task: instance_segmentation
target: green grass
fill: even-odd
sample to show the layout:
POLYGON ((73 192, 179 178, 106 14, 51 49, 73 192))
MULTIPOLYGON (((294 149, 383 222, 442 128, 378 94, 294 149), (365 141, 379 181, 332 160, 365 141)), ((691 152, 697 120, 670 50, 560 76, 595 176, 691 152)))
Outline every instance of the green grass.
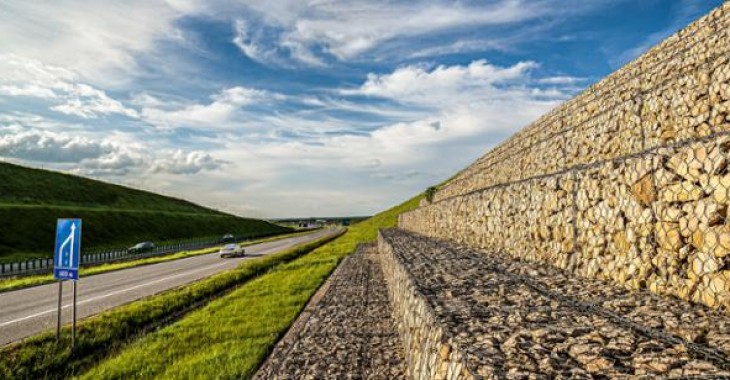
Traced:
POLYGON ((6 163, 0 163, 0 202, 6 204, 41 204, 53 206, 67 206, 104 207, 116 209, 177 211, 214 214, 218 212, 183 200, 76 176, 50 171, 32 168, 6 163))
POLYGON ((229 215, 200 214, 170 215, 164 213, 151 213, 141 217, 134 211, 85 210, 74 212, 60 211, 52 207, 26 208, 0 208, 0 258, 5 254, 16 252, 26 252, 30 258, 51 257, 55 238, 55 220, 60 217, 77 217, 83 219, 83 246, 89 248, 114 245, 123 247, 145 240, 157 241, 210 236, 221 236, 229 232, 242 236, 256 236, 269 235, 291 231, 290 229, 259 220, 241 218, 229 215))
POLYGON ((215 236, 231 233, 246 237, 264 236, 291 231, 291 229, 260 220, 239 217, 202 207, 183 200, 66 174, 30 168, 0 162, 0 262, 4 262, 51 257, 55 238, 55 225, 58 218, 83 218, 83 247, 92 249, 114 247, 123 247, 142 241, 164 241, 215 236))
POLYGON ((231 379, 248 378, 253 374, 277 341, 285 332, 311 297, 343 258, 354 251, 358 244, 376 240, 378 229, 397 225, 397 215, 417 207, 421 195, 350 228, 346 234, 302 257, 277 267, 270 272, 244 285, 227 295, 188 315, 179 321, 153 333, 148 334, 113 357, 102 362, 85 374, 83 378, 125 379, 130 377, 141 378, 210 378, 231 379))
MULTIPOLYGON (((213 253, 219 250, 220 246, 205 249, 177 252, 172 254, 133 260, 83 267, 80 270, 80 276, 84 277, 144 265, 154 264, 205 254, 213 253)), ((40 275, 34 275, 4 278, 0 278, 0 293, 28 287, 41 285, 54 282, 53 274, 42 274, 40 275)), ((247 246, 273 241, 311 233, 310 231, 306 231, 253 240, 240 245, 244 247, 247 246)))
POLYGON ((19 343, 0 349, 0 379, 66 378, 79 374, 105 357, 123 348, 132 338, 162 325, 193 308, 208 301, 237 286, 265 273, 278 265, 295 259, 332 240, 335 236, 328 236, 273 255, 243 262, 237 269, 224 272, 201 281, 142 300, 119 307, 82 321, 77 329, 77 351, 70 352, 70 329, 67 325, 62 331, 62 340, 60 345, 56 344, 54 332, 44 333, 19 343))

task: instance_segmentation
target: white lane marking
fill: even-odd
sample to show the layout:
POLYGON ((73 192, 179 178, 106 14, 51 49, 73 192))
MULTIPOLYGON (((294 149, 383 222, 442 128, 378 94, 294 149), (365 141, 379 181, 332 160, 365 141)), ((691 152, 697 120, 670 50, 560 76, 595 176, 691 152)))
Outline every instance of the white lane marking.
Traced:
MULTIPOLYGON (((152 285, 172 279, 188 275, 197 272, 214 268, 228 264, 228 262, 223 262, 189 271, 166 277, 142 284, 136 285, 128 288, 115 291, 102 295, 90 298, 77 302, 77 305, 88 303, 104 298, 131 291, 143 287, 152 285)), ((13 320, 6 322, 0 324, 1 327, 31 319, 47 314, 57 312, 57 307, 52 309, 48 310, 13 320)), ((62 306, 63 310, 72 306, 72 302, 62 306)))
MULTIPOLYGON (((112 292, 99 296, 86 299, 77 303, 77 305, 92 302, 97 300, 126 292, 165 281, 197 272, 210 269, 228 264, 228 262, 222 262, 224 263, 219 263, 174 275, 142 284, 136 285, 132 287, 112 292)), ((49 310, 48 310, 6 322, 0 323, 0 327, 4 327, 9 325, 38 317, 47 314, 54 313, 58 310, 54 308, 49 310)), ((262 255, 272 251, 277 251, 281 249, 281 247, 273 247, 271 248, 262 250, 256 254, 262 255)), ((70 303, 62 306, 62 310, 68 308, 73 305, 70 303)))

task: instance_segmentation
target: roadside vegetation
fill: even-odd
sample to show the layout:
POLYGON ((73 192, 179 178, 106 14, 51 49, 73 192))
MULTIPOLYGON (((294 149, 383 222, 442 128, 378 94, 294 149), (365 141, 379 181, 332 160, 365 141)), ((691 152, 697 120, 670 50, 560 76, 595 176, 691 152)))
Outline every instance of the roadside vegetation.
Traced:
POLYGON ((61 206, 70 206, 105 207, 117 209, 170 211, 182 212, 207 213, 216 214, 215 210, 202 207, 187 201, 77 176, 51 171, 26 167, 7 163, 0 163, 0 202, 4 203, 61 206))
POLYGON ((276 267, 266 274, 248 282, 225 296, 221 297, 172 324, 146 335, 84 374, 83 378, 125 379, 133 377, 138 378, 226 378, 235 379, 251 377, 312 296, 344 257, 353 252, 358 244, 376 240, 378 229, 396 226, 398 214, 416 208, 423 194, 375 216, 350 228, 343 236, 291 262, 276 267))
MULTIPOLYGON (((197 250, 183 251, 170 254, 133 260, 122 261, 118 262, 81 267, 80 272, 81 277, 89 276, 119 270, 145 265, 155 264, 180 259, 217 252, 222 246, 220 246, 197 250)), ((55 282, 53 276, 50 272, 49 274, 30 275, 5 278, 0 278, 0 293, 13 290, 55 282)), ((303 231, 254 240, 241 244, 242 247, 279 240, 311 233, 313 231, 303 231)))
POLYGON ((83 244, 85 248, 122 247, 146 240, 161 241, 219 236, 229 232, 244 237, 261 237, 291 231, 291 229, 261 220, 238 217, 200 206, 183 200, 76 176, 4 163, 0 163, 0 262, 6 262, 51 257, 55 235, 55 219, 60 218, 80 218, 84 219, 83 244))
MULTIPOLYGON (((280 264, 289 262, 335 239, 338 235, 331 235, 269 256, 245 261, 236 269, 218 274, 207 279, 116 308, 80 322, 77 328, 77 348, 73 353, 70 348, 70 326, 63 327, 61 343, 57 345, 54 331, 50 331, 0 349, 0 379, 68 378, 80 374, 103 358, 120 350, 136 338, 174 321, 189 312, 228 292, 232 289, 265 273, 280 264)), ((137 374, 133 377, 144 376, 144 374, 137 374)))

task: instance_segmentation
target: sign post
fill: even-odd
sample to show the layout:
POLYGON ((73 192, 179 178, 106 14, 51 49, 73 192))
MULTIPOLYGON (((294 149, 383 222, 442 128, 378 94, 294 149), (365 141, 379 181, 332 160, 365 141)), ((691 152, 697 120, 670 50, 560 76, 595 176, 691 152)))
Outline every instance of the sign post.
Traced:
POLYGON ((76 282, 78 278, 80 259, 81 229, 82 223, 81 219, 58 219, 57 224, 56 238, 54 254, 54 278, 59 280, 59 292, 58 309, 57 332, 57 340, 60 340, 61 315, 62 311, 62 282, 66 280, 73 280, 73 302, 72 351, 75 347, 76 311, 76 282))
POLYGON ((60 342, 61 317, 62 301, 62 288, 63 284, 61 280, 57 283, 59 284, 58 301, 57 330, 56 339, 57 337, 57 343, 60 342))

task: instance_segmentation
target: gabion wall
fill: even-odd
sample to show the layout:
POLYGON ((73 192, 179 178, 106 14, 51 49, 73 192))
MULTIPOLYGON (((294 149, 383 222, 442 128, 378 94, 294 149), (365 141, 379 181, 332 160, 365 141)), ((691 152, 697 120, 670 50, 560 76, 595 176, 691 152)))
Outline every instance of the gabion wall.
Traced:
POLYGON ((504 251, 526 260, 547 262, 580 275, 613 281, 631 288, 647 288, 656 293, 675 296, 714 307, 730 306, 730 221, 726 212, 730 201, 730 15, 729 2, 664 41, 650 51, 546 115, 476 161, 434 195, 434 201, 400 217, 400 227, 426 235, 451 239, 477 247, 504 251))

